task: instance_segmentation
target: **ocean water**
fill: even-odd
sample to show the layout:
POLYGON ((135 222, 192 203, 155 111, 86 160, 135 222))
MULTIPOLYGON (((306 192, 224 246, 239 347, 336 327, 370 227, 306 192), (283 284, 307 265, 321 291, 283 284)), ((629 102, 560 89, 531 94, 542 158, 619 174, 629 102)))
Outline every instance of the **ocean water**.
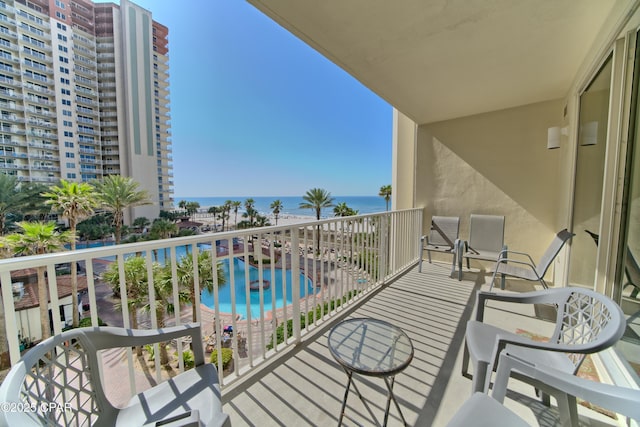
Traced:
MULTIPOLYGON (((280 200, 283 206, 280 215, 309 216, 315 216, 315 211, 308 209, 300 209, 299 205, 305 201, 301 197, 293 196, 278 197, 280 196, 262 197, 253 197, 255 209, 260 213, 264 215, 271 213, 270 204, 276 200, 280 200)), ((349 207, 357 211, 361 214, 384 212, 386 208, 384 198, 377 196, 332 196, 334 199, 334 205, 343 202, 349 207)), ((197 201, 200 205, 200 210, 205 211, 212 206, 222 206, 227 200, 238 201, 243 203, 238 212, 240 213, 244 212, 244 203, 248 196, 236 197, 185 197, 175 196, 176 205, 182 200, 189 202, 197 201)), ((322 218, 334 217, 333 208, 324 208, 322 211, 322 218)))

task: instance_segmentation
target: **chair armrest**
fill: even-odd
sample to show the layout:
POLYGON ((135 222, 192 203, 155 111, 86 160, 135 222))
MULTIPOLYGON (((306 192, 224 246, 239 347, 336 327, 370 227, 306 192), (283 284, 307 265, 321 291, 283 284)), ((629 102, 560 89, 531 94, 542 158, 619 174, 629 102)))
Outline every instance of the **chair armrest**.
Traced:
POLYGON ((498 259, 494 272, 498 270, 498 264, 502 263, 506 264, 509 263, 523 265, 529 267, 535 272, 537 277, 538 275, 536 271, 536 267, 534 263, 526 262, 527 261, 516 260, 508 258, 501 258, 503 259, 498 259))
POLYGON ((525 257, 529 260, 530 264, 535 266, 535 262, 534 261, 528 253, 510 250, 508 250, 505 246, 501 251, 498 258, 498 262, 507 262, 506 259, 509 262, 515 262, 518 260, 508 259, 510 255, 519 255, 525 257))
POLYGON ((138 346, 163 342, 183 337, 190 336, 193 343, 194 359, 196 365, 204 364, 204 355, 202 345, 202 336, 200 324, 195 323, 181 325, 159 329, 146 330, 118 328, 116 327, 104 327, 82 328, 84 333, 91 344, 97 350, 116 348, 138 346))
POLYGON ((601 348, 595 347, 593 343, 577 344, 567 344, 555 342, 535 341, 525 337, 506 332, 497 334, 494 343, 493 357, 491 358, 494 364, 498 362, 498 357, 504 349, 508 352, 510 346, 518 346, 533 349, 542 350, 565 353, 578 353, 580 354, 593 353, 608 347, 608 345, 602 345, 601 348))
POLYGON ((492 397, 502 403, 506 393, 507 383, 512 370, 516 370, 562 392, 596 404, 602 407, 635 419, 640 419, 640 390, 612 385, 589 380, 572 375, 549 366, 537 365, 523 360, 511 354, 507 350, 500 354, 497 372, 494 384, 492 397))
POLYGON ((558 288, 556 289, 550 289, 521 293, 498 293, 478 290, 476 294, 476 308, 477 306, 476 320, 481 321, 483 320, 484 309, 485 303, 489 300, 517 303, 532 304, 557 304, 559 300, 558 294, 566 294, 566 288, 558 288))

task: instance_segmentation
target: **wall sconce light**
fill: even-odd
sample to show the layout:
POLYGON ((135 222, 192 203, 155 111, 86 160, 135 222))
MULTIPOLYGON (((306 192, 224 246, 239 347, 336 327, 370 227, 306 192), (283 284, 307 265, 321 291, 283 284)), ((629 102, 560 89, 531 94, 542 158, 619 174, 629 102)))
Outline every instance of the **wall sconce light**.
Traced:
POLYGON ((596 145, 598 141, 598 121, 591 121, 584 124, 581 128, 581 141, 580 145, 584 146, 591 145, 596 145))
POLYGON ((548 128, 548 132, 547 149, 555 149, 560 147, 561 136, 568 136, 568 127, 552 127, 548 128))

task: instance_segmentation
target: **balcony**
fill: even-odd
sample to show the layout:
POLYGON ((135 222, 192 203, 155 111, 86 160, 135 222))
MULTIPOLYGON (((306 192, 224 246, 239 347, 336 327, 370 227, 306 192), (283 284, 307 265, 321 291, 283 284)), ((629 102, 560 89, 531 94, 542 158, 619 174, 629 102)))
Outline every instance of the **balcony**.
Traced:
MULTIPOLYGON (((422 209, 414 209, 380 214, 341 218, 301 224, 200 235, 168 240, 130 244, 0 261, 0 271, 5 309, 11 360, 19 358, 17 333, 24 324, 18 324, 11 287, 11 274, 17 270, 45 266, 53 278, 56 265, 79 261, 86 276, 91 319, 95 325, 98 317, 115 326, 130 324, 129 312, 114 309, 109 287, 97 278, 109 262, 122 263, 123 258, 137 254, 146 258, 148 269, 152 259, 168 259, 174 264, 181 247, 188 246, 191 257, 207 247, 215 247, 214 262, 252 259, 259 265, 257 282, 272 279, 274 270, 283 267, 298 274, 291 274, 291 304, 275 309, 276 301, 264 298, 265 289, 249 292, 249 273, 238 276, 231 272, 228 285, 232 289, 244 278, 246 294, 263 301, 248 311, 248 299, 231 300, 231 305, 221 309, 221 301, 209 309, 198 303, 195 314, 206 336, 221 336, 224 326, 232 326, 234 333, 227 341, 217 340, 212 346, 218 350, 227 345, 234 350, 234 371, 221 374, 224 411, 230 415, 233 425, 265 425, 271 423, 285 425, 331 425, 337 422, 347 379, 345 373, 333 359, 327 346, 327 336, 332 326, 348 317, 371 317, 388 321, 404 329, 413 341, 414 357, 408 368, 396 377, 394 392, 409 425, 444 425, 470 393, 471 381, 459 373, 466 321, 472 316, 476 290, 487 287, 490 276, 481 270, 465 274, 463 282, 451 277, 449 264, 424 264, 422 274, 415 268, 419 255, 416 239, 422 228, 422 209), (286 321, 293 322, 292 332, 275 349, 267 350, 275 326, 286 321), (322 308, 303 325, 299 318, 317 307, 344 298, 345 302, 334 310, 322 308), (310 290, 299 292, 302 280, 311 280, 310 290), (318 243, 316 236, 317 224, 323 231, 318 243), (278 252, 282 257, 277 263, 269 264, 266 259, 276 260, 278 252)), ((107 395, 116 405, 127 401, 129 395, 148 387, 160 378, 160 370, 144 374, 133 366, 134 353, 130 350, 103 354, 107 395)), ((374 425, 383 418, 385 389, 381 379, 357 377, 357 387, 367 403, 350 394, 346 411, 350 420, 360 425, 374 425)), ((513 383, 506 404, 533 425, 552 425, 557 415, 556 409, 543 406, 535 397, 533 388, 513 383)), ((486 309, 487 320, 503 326, 517 324, 544 335, 552 328, 551 323, 536 319, 533 313, 516 313, 508 305, 492 305, 486 309)), ((603 425, 616 425, 615 421, 581 406, 579 414, 603 425)), ((187 304, 167 324, 190 322, 192 315, 191 306, 187 304)), ((153 315, 139 314, 141 328, 156 327, 157 319, 153 315)), ((58 310, 54 310, 54 333, 60 333, 62 326, 58 310)), ((389 425, 400 425, 398 412, 392 406, 389 425)), ((508 282, 512 290, 530 290, 532 285, 508 282)), ((174 296, 178 293, 175 269, 173 275, 174 296)), ((57 304, 61 296, 52 291, 52 301, 57 304)), ((123 280, 119 294, 128 295, 123 280)))

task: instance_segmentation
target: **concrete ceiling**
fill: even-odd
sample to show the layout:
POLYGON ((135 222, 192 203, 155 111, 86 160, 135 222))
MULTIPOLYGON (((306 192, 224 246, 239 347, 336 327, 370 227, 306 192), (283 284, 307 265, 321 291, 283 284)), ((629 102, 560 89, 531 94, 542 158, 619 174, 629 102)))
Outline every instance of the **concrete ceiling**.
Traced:
POLYGON ((615 0, 282 0, 247 0, 252 4, 342 68, 395 107, 420 124, 460 117, 553 99, 565 96, 598 32, 615 4, 615 0))

